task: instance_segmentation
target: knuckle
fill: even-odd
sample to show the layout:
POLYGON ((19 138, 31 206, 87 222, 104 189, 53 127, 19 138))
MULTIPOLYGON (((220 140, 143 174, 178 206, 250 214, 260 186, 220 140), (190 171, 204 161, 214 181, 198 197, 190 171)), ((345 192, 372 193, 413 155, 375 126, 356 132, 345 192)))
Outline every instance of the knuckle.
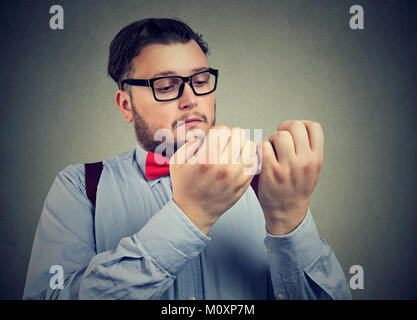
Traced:
POLYGON ((313 122, 311 125, 311 128, 314 130, 321 132, 323 132, 323 130, 321 124, 317 122, 313 122))
POLYGON ((314 167, 312 162, 311 161, 307 161, 302 164, 301 168, 304 174, 308 174, 312 172, 314 167))
POLYGON ((289 161, 289 167, 294 168, 298 168, 300 166, 299 162, 297 158, 291 158, 289 161))
POLYGON ((322 162, 323 162, 321 158, 317 157, 318 158, 309 159, 302 162, 299 167, 304 174, 310 174, 316 172, 320 172, 322 166, 322 162))
POLYGON ((311 126, 315 128, 321 129, 322 127, 320 123, 316 122, 312 122, 311 126))
POLYGON ((281 130, 283 131, 278 131, 277 134, 277 139, 286 141, 293 138, 292 137, 292 136, 290 132, 286 130, 281 130))
POLYGON ((292 122, 291 120, 290 126, 294 128, 301 126, 303 126, 304 125, 302 121, 298 120, 293 120, 292 122))
POLYGON ((281 137, 285 136, 286 134, 285 132, 289 133, 288 132, 287 130, 279 130, 277 131, 276 131, 270 135, 269 140, 273 140, 278 139, 281 137))
POLYGON ((272 146, 270 141, 262 141, 261 143, 260 152, 262 157, 268 157, 269 153, 270 155, 270 151, 272 148, 272 146))
POLYGON ((261 147, 264 151, 268 146, 269 144, 270 146, 270 142, 268 141, 263 140, 261 143, 261 147))
POLYGON ((312 153, 311 157, 311 161, 314 166, 321 166, 323 162, 323 156, 322 154, 312 153))
POLYGON ((218 170, 217 171, 217 178, 221 180, 221 179, 225 179, 229 176, 229 172, 228 168, 224 166, 220 166, 218 170))
POLYGON ((207 171, 212 167, 210 163, 206 162, 205 162, 203 163, 202 163, 199 165, 200 171, 205 172, 207 171))
POLYGON ((285 181, 289 179, 289 170, 285 169, 286 168, 281 168, 281 170, 276 170, 278 169, 273 170, 273 175, 274 179, 280 183, 284 183, 285 181))

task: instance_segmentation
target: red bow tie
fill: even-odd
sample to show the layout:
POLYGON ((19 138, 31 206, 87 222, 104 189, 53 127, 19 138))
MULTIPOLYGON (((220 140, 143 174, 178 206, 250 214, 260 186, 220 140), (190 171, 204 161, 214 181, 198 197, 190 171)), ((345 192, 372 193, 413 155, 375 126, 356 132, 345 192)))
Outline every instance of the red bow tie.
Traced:
MULTIPOLYGON (((147 181, 148 180, 154 179, 166 176, 170 174, 169 169, 169 159, 161 155, 152 152, 148 152, 146 160, 145 169, 145 173, 147 181)), ((257 196, 258 196, 258 181, 259 175, 255 175, 252 180, 251 185, 257 196)))
POLYGON ((148 152, 146 160, 145 169, 145 173, 147 181, 148 180, 158 178, 169 175, 169 159, 161 155, 153 153, 154 152, 148 152))

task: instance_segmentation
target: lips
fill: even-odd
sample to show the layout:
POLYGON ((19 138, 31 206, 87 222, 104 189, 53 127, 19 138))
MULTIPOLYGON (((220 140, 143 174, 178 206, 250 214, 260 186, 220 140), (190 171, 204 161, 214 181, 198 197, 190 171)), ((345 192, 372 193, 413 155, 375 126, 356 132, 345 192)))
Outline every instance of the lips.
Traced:
POLYGON ((194 123, 201 122, 201 120, 197 119, 193 119, 195 120, 188 120, 185 122, 186 124, 190 123, 194 123))
POLYGON ((185 124, 194 123, 202 122, 202 119, 198 118, 188 118, 190 119, 182 120, 177 122, 178 126, 181 126, 185 124))
POLYGON ((203 121, 199 118, 190 118, 185 120, 186 124, 188 122, 198 121, 199 122, 203 121))

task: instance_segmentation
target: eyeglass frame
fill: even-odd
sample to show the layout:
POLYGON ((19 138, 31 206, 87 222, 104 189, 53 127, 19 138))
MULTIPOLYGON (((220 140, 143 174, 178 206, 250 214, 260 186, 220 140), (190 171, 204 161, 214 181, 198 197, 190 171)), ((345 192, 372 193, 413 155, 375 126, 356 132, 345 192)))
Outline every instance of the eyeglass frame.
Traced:
POLYGON ((166 76, 162 76, 154 78, 148 79, 126 79, 121 82, 120 89, 123 90, 124 84, 132 85, 134 86, 138 86, 151 87, 153 94, 155 100, 159 102, 164 102, 176 100, 182 96, 186 82, 188 82, 194 94, 198 96, 206 95, 211 93, 215 91, 217 87, 217 83, 219 70, 211 68, 209 68, 206 70, 199 71, 187 77, 183 77, 178 75, 166 76), (179 88, 177 97, 169 99, 159 99, 156 97, 155 90, 153 85, 155 81, 167 78, 181 78, 182 82, 179 88), (214 86, 212 90, 206 93, 197 93, 192 83, 191 78, 197 75, 205 72, 209 72, 211 74, 215 76, 215 81, 214 86))

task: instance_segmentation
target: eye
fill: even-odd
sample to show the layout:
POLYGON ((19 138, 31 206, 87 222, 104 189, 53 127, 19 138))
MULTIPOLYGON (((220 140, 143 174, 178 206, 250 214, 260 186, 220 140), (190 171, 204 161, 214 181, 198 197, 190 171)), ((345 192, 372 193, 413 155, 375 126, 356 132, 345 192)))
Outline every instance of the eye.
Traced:
POLYGON ((194 81, 193 84, 195 86, 202 86, 207 84, 209 82, 207 81, 197 80, 199 81, 194 81))
POLYGON ((174 86, 164 86, 166 87, 155 88, 158 92, 162 93, 166 93, 169 92, 174 89, 174 86))
POLYGON ((154 87, 155 91, 162 94, 167 93, 169 93, 178 90, 178 88, 181 82, 181 79, 175 78, 162 78, 154 82, 154 87))
POLYGON ((198 74, 193 77, 193 85, 197 87, 207 86, 206 85, 210 82, 210 74, 207 72, 202 73, 198 74))

